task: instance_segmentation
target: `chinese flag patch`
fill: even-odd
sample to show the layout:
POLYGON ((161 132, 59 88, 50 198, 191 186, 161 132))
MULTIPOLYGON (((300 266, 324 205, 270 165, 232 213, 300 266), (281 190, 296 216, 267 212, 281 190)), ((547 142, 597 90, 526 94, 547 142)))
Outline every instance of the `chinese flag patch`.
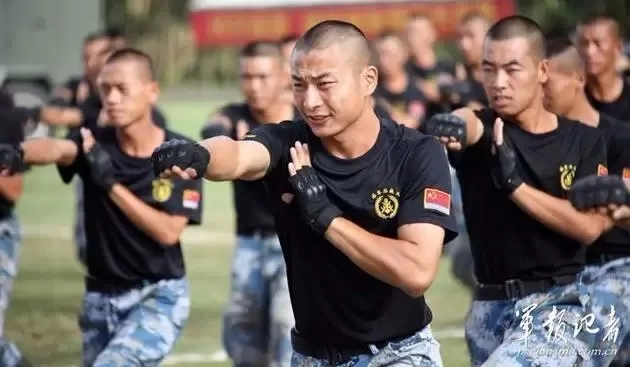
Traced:
POLYGON ((424 191, 424 208, 436 211, 446 215, 450 215, 451 199, 451 195, 445 192, 436 189, 426 188, 424 191))
POLYGON ((630 180, 630 168, 624 168, 622 172, 622 178, 625 180, 630 180))
POLYGON ((597 170, 597 175, 600 176, 606 176, 608 175, 608 171, 607 167, 601 164, 599 164, 597 170))
POLYGON ((185 208, 194 210, 199 208, 200 203, 201 199, 201 195, 199 191, 191 190, 184 190, 183 195, 183 199, 182 206, 185 208))

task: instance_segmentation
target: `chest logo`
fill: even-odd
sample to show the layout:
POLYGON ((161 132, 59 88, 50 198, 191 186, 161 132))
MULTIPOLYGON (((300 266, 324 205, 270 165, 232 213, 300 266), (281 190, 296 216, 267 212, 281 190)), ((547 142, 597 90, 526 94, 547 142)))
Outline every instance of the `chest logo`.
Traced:
POLYGON ((173 184, 170 180, 164 179, 155 179, 152 183, 152 196, 154 200, 161 203, 166 202, 170 198, 172 194, 173 184))
POLYGON ((399 203, 400 193, 396 190, 392 188, 386 188, 384 189, 380 189, 375 192, 371 196, 374 201, 374 210, 376 214, 379 218, 386 219, 390 219, 395 217, 398 211, 399 207, 399 203))
POLYGON ((571 164, 566 164, 559 167, 560 174, 560 185, 563 190, 568 191, 571 187, 575 178, 576 170, 576 166, 571 164))

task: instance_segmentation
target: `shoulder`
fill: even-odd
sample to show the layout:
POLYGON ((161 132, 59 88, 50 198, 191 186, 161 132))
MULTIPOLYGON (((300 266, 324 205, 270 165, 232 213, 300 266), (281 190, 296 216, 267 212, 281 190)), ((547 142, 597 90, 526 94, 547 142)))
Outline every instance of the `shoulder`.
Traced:
POLYGON ((390 132, 391 137, 389 138, 394 140, 394 145, 403 154, 406 159, 412 159, 428 155, 432 157, 435 153, 445 154, 443 145, 434 137, 421 132, 396 123, 391 120, 385 120, 383 123, 390 132))
POLYGON ((165 129, 165 141, 174 140, 183 140, 194 144, 195 140, 176 132, 169 129, 165 129))
POLYGON ((223 115, 233 120, 242 118, 248 111, 246 103, 231 103, 222 107, 218 112, 218 113, 223 115))
POLYGON ((605 131, 585 124, 581 122, 558 116, 558 125, 565 133, 564 138, 577 143, 581 146, 582 152, 588 152, 597 147, 604 147, 607 140, 605 131))

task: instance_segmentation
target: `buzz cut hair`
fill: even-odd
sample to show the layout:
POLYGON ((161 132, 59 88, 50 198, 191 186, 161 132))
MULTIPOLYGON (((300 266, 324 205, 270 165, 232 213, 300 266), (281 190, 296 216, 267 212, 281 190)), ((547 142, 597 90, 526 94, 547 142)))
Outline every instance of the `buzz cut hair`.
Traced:
POLYGON ((255 41, 247 43, 240 51, 239 54, 240 58, 268 57, 276 58, 280 59, 283 58, 282 51, 280 44, 275 42, 265 41, 255 41))
POLYGON ((530 48, 530 53, 539 60, 544 59, 546 52, 546 42, 543 31, 539 24, 532 19, 521 15, 513 15, 499 20, 490 27, 487 33, 486 39, 493 41, 503 41, 518 38, 527 38, 530 48))
POLYGON ((546 57, 553 61, 557 61, 559 66, 559 70, 566 74, 577 73, 583 73, 584 65, 576 47, 569 37, 565 36, 566 37, 560 37, 552 38, 547 41, 546 52, 546 57))
POLYGON ((339 20, 326 20, 315 25, 305 32, 303 36, 299 38, 296 44, 294 52, 301 51, 321 50, 337 44, 350 43, 352 48, 349 52, 355 59, 367 64, 371 62, 371 49, 370 44, 364 32, 355 25, 351 23, 339 20))
POLYGON ((612 34, 615 39, 620 40, 624 37, 623 36, 619 22, 613 17, 609 15, 600 13, 596 13, 584 18, 583 20, 579 22, 578 27, 579 28, 583 26, 591 26, 599 24, 605 24, 609 26, 612 34))
POLYGON ((107 59, 105 64, 111 64, 116 62, 127 61, 131 61, 137 63, 140 68, 145 71, 147 76, 151 81, 155 81, 155 75, 156 75, 152 58, 146 53, 138 49, 134 48, 123 48, 114 51, 107 59))
POLYGON ((460 18, 459 23, 460 25, 467 24, 474 21, 481 21, 489 25, 491 24, 490 18, 487 16, 482 12, 477 10, 473 10, 466 13, 460 18))

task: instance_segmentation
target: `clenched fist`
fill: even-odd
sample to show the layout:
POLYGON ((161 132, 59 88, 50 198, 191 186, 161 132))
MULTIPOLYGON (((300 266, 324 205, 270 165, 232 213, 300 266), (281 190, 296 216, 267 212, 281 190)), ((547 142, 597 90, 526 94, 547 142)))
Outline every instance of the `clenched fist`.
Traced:
POLYGON ((164 178, 179 177, 183 179, 195 179, 202 178, 206 171, 210 161, 210 152, 201 145, 183 140, 176 139, 162 143, 153 153, 151 158, 155 175, 164 178))
POLYGON ((467 133, 466 122, 456 115, 445 113, 441 113, 435 115, 432 117, 422 125, 422 131, 426 134, 439 138, 441 142, 447 146, 447 148, 454 150, 461 150, 465 145, 467 141, 467 133))

